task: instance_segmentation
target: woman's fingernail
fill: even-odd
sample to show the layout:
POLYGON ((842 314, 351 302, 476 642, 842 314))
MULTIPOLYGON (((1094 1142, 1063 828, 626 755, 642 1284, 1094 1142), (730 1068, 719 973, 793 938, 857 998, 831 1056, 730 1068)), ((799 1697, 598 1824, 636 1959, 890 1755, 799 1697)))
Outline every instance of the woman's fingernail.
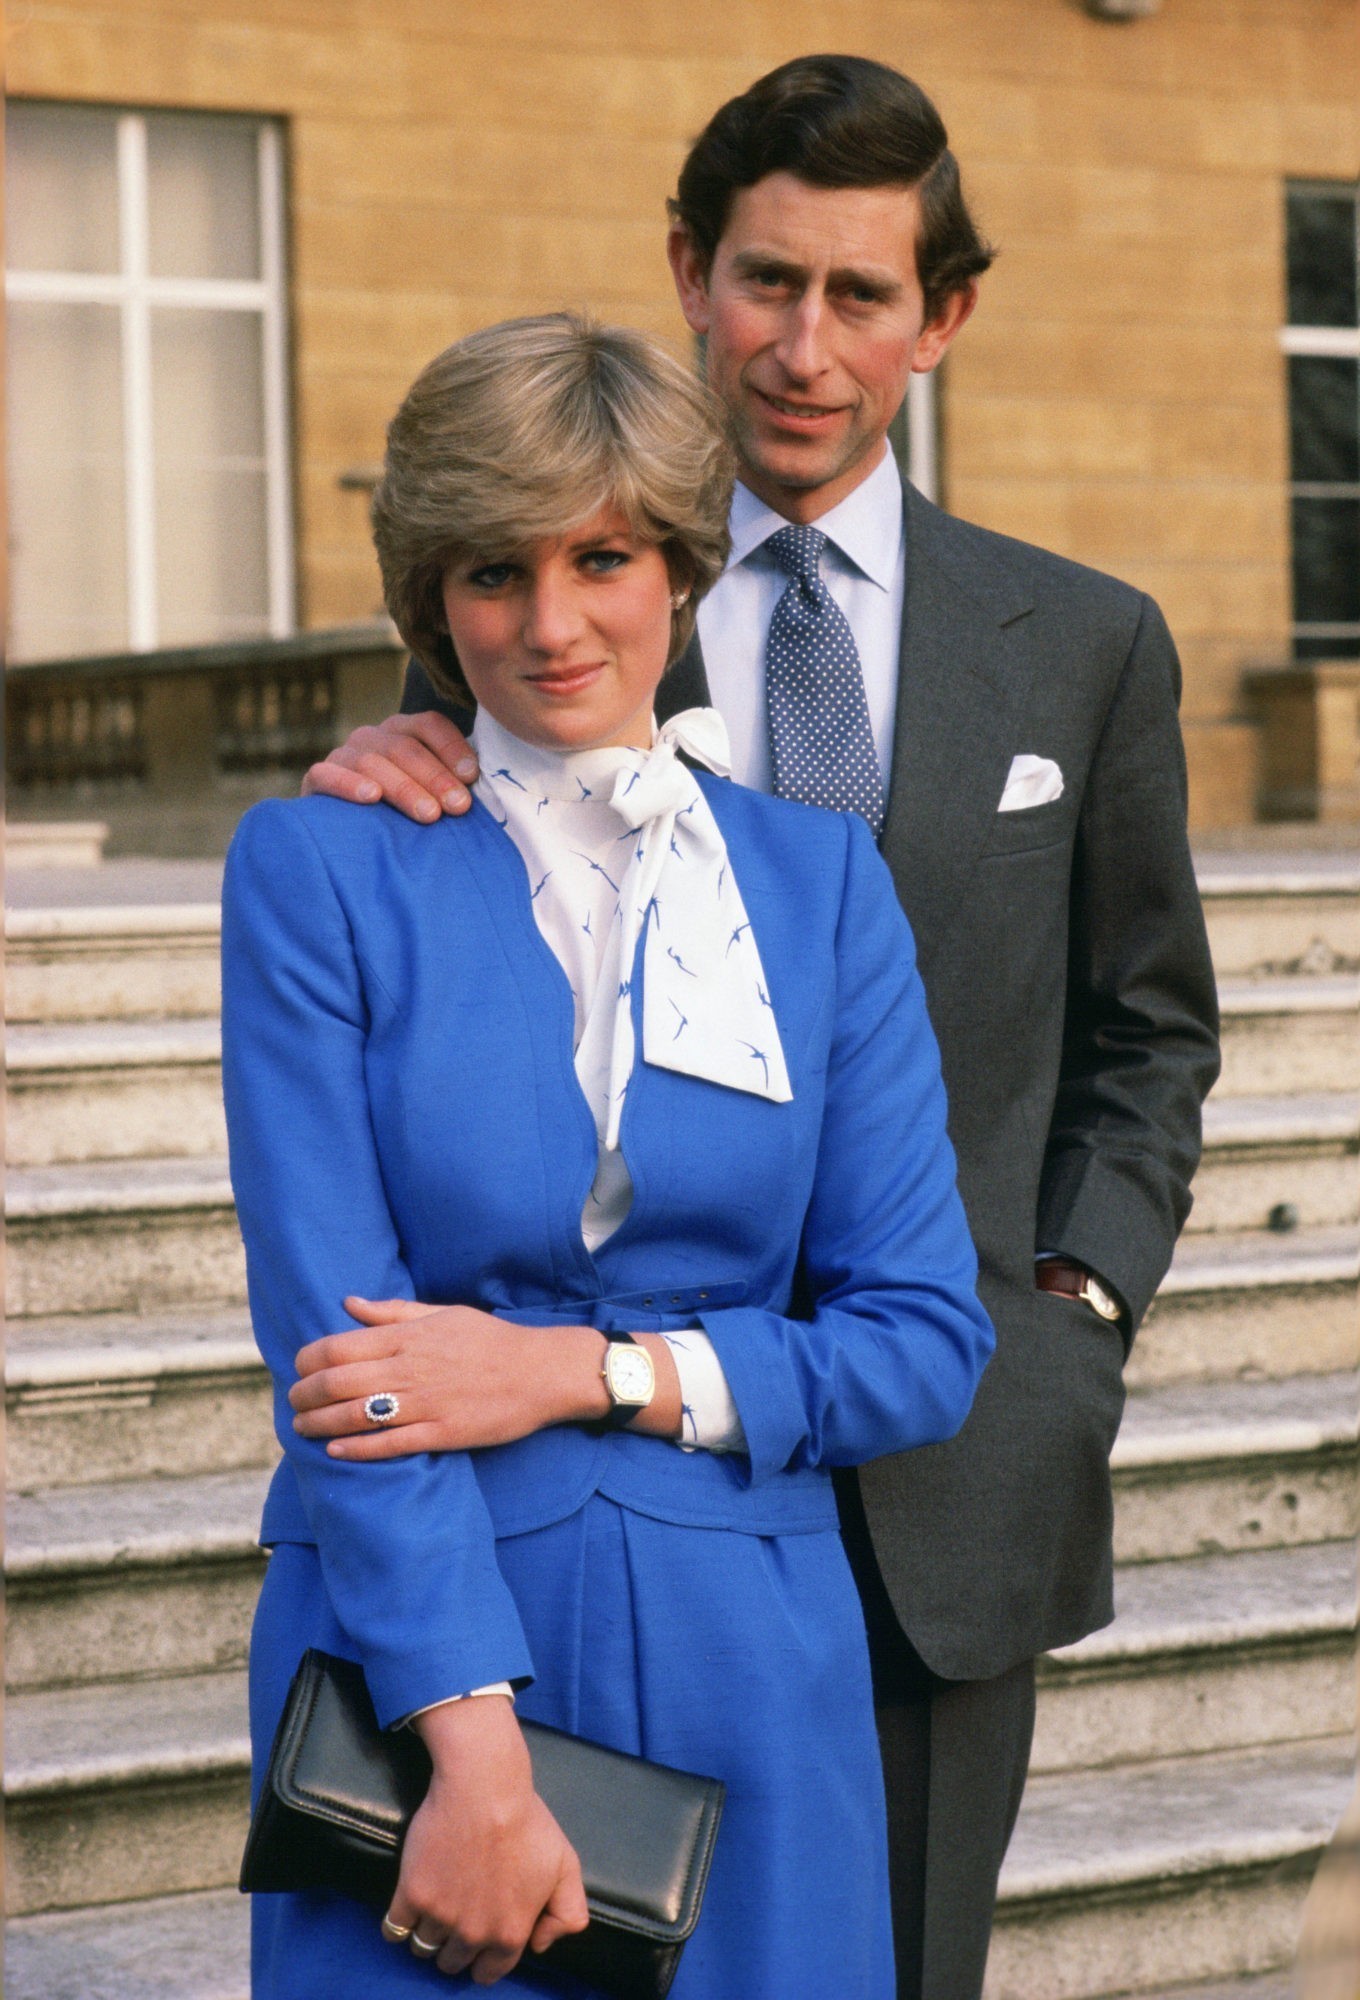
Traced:
POLYGON ((381 789, 375 782, 367 781, 361 783, 357 789, 358 802, 367 803, 376 803, 382 798, 381 789))
POLYGON ((464 810, 469 802, 468 793, 460 786, 451 788, 443 795, 442 804, 445 811, 456 814, 464 810))
POLYGON ((439 808, 433 800, 428 797, 423 797, 413 806, 416 817, 422 821, 429 822, 439 816, 439 808))
POLYGON ((472 782, 478 776, 479 766, 475 756, 468 755, 461 758, 455 763, 454 768, 457 775, 466 782, 472 782))

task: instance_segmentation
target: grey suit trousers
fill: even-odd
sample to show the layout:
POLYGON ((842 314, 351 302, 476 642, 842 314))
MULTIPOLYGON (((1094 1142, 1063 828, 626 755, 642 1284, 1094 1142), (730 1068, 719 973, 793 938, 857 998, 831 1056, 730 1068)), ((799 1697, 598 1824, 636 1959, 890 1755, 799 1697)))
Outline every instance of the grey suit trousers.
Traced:
POLYGON ((951 1681, 930 1671, 906 1636, 890 1604, 869 1539, 855 1477, 837 1478, 843 1534, 865 1610, 873 1669, 876 1715, 887 1792, 893 1926, 898 2000, 981 2000, 999 1873, 1023 1794, 1035 1718, 1035 1671, 1032 1659, 988 1680, 951 1681))

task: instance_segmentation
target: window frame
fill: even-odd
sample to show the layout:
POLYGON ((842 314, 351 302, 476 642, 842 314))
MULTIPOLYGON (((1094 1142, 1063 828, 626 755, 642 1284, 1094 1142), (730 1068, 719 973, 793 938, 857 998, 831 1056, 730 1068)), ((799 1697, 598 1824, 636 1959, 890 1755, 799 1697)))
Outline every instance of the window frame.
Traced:
POLYGON ((940 505, 939 370, 910 374, 906 396, 888 429, 889 443, 900 470, 921 495, 933 504, 940 505))
MULTIPOLYGON (((1360 398, 1360 285, 1358 289, 1355 326, 1286 325, 1280 330, 1279 345, 1285 360, 1296 358, 1349 360, 1358 364, 1357 394, 1360 398)), ((1332 641, 1360 653, 1360 624, 1299 621, 1296 614, 1291 620, 1292 649, 1298 659, 1300 641, 1332 641)), ((1286 196, 1315 194, 1331 198, 1348 197, 1355 211, 1358 260, 1360 256, 1360 185, 1347 181, 1298 180, 1286 183, 1286 196)), ((1339 499, 1360 501, 1360 482, 1302 481, 1292 478, 1292 464, 1288 490, 1291 504, 1298 499, 1339 499)), ((1291 602, 1295 614, 1299 606, 1293 600, 1293 577, 1291 568, 1291 602)), ((1286 377, 1286 406, 1290 398, 1286 377)))
MULTIPOLYGON (((269 638, 285 638, 295 633, 297 617, 290 401, 284 132, 279 120, 250 116, 256 126, 261 274, 257 279, 206 279, 155 277, 149 272, 148 122, 160 116, 193 117, 195 112, 171 105, 142 110, 115 106, 119 270, 113 273, 5 270, 6 301, 113 306, 119 309, 126 523, 127 651, 150 652, 159 646, 151 314, 160 309, 251 311, 261 318, 266 561, 269 638)), ((19 101, 66 109, 71 100, 25 99, 19 101)))

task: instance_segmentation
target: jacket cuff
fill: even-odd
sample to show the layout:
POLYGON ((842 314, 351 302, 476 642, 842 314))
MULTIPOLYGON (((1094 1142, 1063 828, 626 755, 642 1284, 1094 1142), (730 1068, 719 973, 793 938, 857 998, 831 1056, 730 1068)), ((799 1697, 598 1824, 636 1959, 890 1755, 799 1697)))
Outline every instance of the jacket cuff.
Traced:
POLYGON ((1128 1338, 1132 1339, 1168 1269, 1180 1227, 1180 1219, 1131 1180, 1118 1164, 1093 1153, 1082 1156, 1070 1153, 1045 1172, 1037 1234, 1045 1250, 1081 1264, 1102 1278, 1124 1302, 1130 1315, 1128 1338))
POLYGON ((741 1484, 755 1486, 784 1471, 806 1432, 806 1418, 790 1371, 770 1366, 770 1327, 779 1317, 757 1307, 730 1307, 698 1315, 701 1326, 712 1343, 727 1382, 743 1433, 745 1457, 734 1453, 729 1464, 741 1484))

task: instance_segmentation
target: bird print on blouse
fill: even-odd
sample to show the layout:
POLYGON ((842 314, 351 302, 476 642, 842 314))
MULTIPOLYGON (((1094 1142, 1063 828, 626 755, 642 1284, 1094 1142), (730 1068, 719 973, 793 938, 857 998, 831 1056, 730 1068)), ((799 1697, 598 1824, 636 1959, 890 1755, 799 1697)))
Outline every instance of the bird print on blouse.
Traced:
POLYGON ((873 736, 858 649, 849 622, 819 573, 827 536, 812 526, 787 526, 770 537, 763 548, 791 581, 776 604, 769 628, 766 655, 766 689, 773 790, 779 795, 833 809, 857 811, 879 835, 885 812, 884 791, 873 736))
POLYGON ((723 776, 729 767, 725 725, 713 710, 697 709, 675 717, 659 732, 651 750, 614 748, 563 753, 523 744, 482 711, 472 737, 482 768, 476 795, 500 819, 525 862, 535 921, 567 976, 575 1001, 575 1068, 596 1123, 599 1167, 581 1222, 588 1247, 594 1249, 620 1224, 633 1194, 619 1145, 619 1129, 635 1059, 635 1011, 640 1014, 644 1061, 780 1103, 792 1096, 759 952, 722 834, 695 777, 675 754, 680 748, 723 776), (635 959, 642 939, 641 996, 633 994, 635 959))

